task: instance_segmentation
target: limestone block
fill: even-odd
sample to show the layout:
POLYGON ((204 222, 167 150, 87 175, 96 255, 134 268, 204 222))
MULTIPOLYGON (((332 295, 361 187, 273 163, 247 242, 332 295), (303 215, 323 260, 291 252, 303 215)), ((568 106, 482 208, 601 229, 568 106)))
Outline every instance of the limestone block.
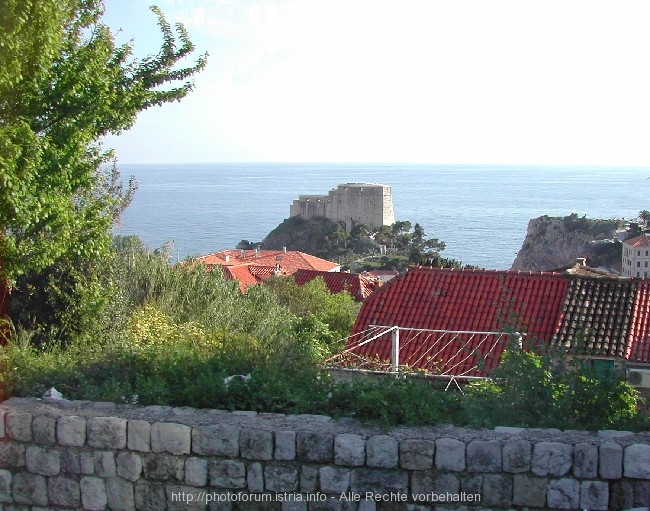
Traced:
POLYGON ((185 460, 185 475, 184 482, 192 486, 202 487, 207 485, 208 473, 208 463, 206 458, 190 457, 185 460))
POLYGON ((33 442, 40 445, 51 446, 55 445, 56 439, 56 420, 55 418, 43 415, 38 415, 34 417, 33 416, 32 427, 33 442))
POLYGON ((328 463, 334 461, 334 435, 330 433, 310 432, 301 431, 297 433, 297 454, 299 459, 309 462, 315 462, 328 463))
POLYGON ((0 467, 19 468, 25 466, 25 447, 26 446, 7 442, 0 442, 0 467))
POLYGON ((136 509, 140 511, 158 511, 166 508, 166 500, 165 487, 162 483, 158 483, 141 480, 134 484, 135 501, 136 509))
POLYGON ((95 460, 93 451, 87 451, 79 453, 79 457, 80 473, 87 475, 93 475, 95 472, 95 460))
POLYGON ((47 488, 50 504, 70 508, 79 508, 81 504, 81 500, 80 485, 78 481, 64 476, 50 477, 47 482, 47 488))
POLYGON ((247 470, 247 474, 246 479, 248 491, 252 493, 260 493, 264 491, 264 484, 263 469, 262 464, 256 462, 248 465, 247 470))
POLYGON ((502 463, 501 454, 501 446, 499 442, 495 440, 475 440, 468 443, 466 447, 466 464, 468 472, 500 472, 502 463))
POLYGON ((433 457, 435 450, 435 441, 419 439, 407 439, 400 442, 399 448, 400 466, 405 469, 412 470, 424 470, 432 468, 433 464, 433 457))
POLYGON ((565 509, 575 509, 579 506, 580 500, 580 482, 573 479, 563 478, 549 481, 547 489, 547 505, 550 508, 565 509))
POLYGON ((634 444, 625 448, 624 453, 624 477, 644 479, 650 479, 650 445, 642 444, 634 444))
POLYGON ((0 469, 0 503, 12 503, 13 501, 11 492, 12 478, 12 474, 9 470, 0 469))
POLYGON ((365 454, 365 441, 363 437, 356 434, 347 433, 338 435, 335 438, 334 446, 335 452, 335 462, 337 465, 356 466, 363 466, 365 463, 366 452, 365 454))
POLYGON ((465 443, 456 439, 448 438, 440 438, 435 441, 435 465, 438 470, 461 471, 465 470, 465 452, 466 448, 465 443))
POLYGON ((607 483, 602 481, 581 481, 580 486, 580 508, 592 511, 607 511, 609 503, 609 488, 607 483))
POLYGON ((366 443, 366 465, 375 468, 395 468, 398 464, 398 460, 399 444, 395 438, 387 435, 376 435, 369 438, 366 443))
POLYGON ((366 491, 377 495, 396 494, 407 494, 408 490, 408 474, 406 471, 398 470, 382 471, 361 468, 352 470, 351 481, 351 488, 353 493, 365 495, 366 491))
POLYGON ((512 476, 500 474, 488 474, 483 476, 483 483, 481 505, 503 507, 512 505, 511 498, 513 491, 513 485, 512 476))
POLYGON ((86 476, 81 478, 80 484, 82 505, 85 510, 92 511, 103 511, 108 503, 105 483, 105 479, 86 476))
POLYGON ((328 466, 320 467, 319 473, 320 485, 320 491, 324 493, 336 494, 340 495, 340 494, 348 491, 351 477, 350 470, 345 468, 328 466))
POLYGON ((5 436, 10 439, 23 442, 32 442, 32 415, 28 413, 16 412, 11 411, 5 414, 5 436))
POLYGON ((273 463, 275 464, 266 464, 264 472, 264 477, 265 487, 267 491, 276 492, 295 492, 298 488, 298 471, 295 465, 273 463))
POLYGON ((300 491, 307 493, 314 493, 318 490, 319 484, 318 480, 319 478, 319 467, 312 465, 302 465, 300 472, 300 491))
POLYGON ((60 470, 60 452, 56 450, 45 448, 38 446, 28 446, 25 453, 26 467, 29 472, 46 476, 54 476, 59 474, 60 470))
POLYGON ((579 443, 574 446, 573 465, 573 475, 578 478, 587 479, 598 478, 598 447, 594 445, 586 443, 579 443))
POLYGON ((555 442, 542 442, 534 445, 533 455, 531 465, 531 470, 535 475, 542 476, 562 476, 566 474, 571 470, 573 458, 573 447, 572 445, 555 442))
POLYGON ((127 446, 129 450, 148 452, 151 450, 150 444, 151 432, 151 425, 148 421, 142 420, 129 420, 127 426, 127 446))
POLYGON ((421 471, 413 472, 411 476, 411 482, 412 494, 418 496, 419 500, 427 499, 427 495, 432 493, 439 494, 458 494, 460 487, 460 482, 458 478, 455 474, 441 474, 434 470, 421 471))
POLYGON ((475 475, 470 477, 462 479, 461 482, 461 491, 467 493, 476 494, 480 494, 482 490, 483 482, 483 475, 475 475))
POLYGON ((211 460, 209 466, 210 485, 218 488, 233 489, 246 488, 246 469, 245 464, 239 461, 231 460, 211 460))
POLYGON ((18 473, 13 475, 12 485, 13 497, 13 501, 18 504, 46 506, 48 503, 46 480, 44 476, 27 473, 18 473))
POLYGON ((242 429, 239 436, 240 452, 240 456, 245 459, 262 460, 269 460, 273 459, 273 433, 269 431, 252 429, 242 429))
POLYGON ((142 472, 142 461, 139 455, 135 453, 127 451, 121 451, 116 458, 116 467, 117 475, 134 483, 140 476, 142 472))
POLYGON ((151 450, 154 452, 166 452, 177 455, 185 454, 189 454, 191 450, 191 433, 192 429, 188 426, 174 423, 154 423, 151 427, 151 450))
POLYGON ((117 475, 115 457, 113 452, 109 451, 96 451, 93 453, 94 469, 93 474, 100 477, 114 477, 117 475))
POLYGON ((599 473, 601 478, 606 479, 619 479, 622 477, 623 465, 623 447, 617 443, 611 441, 607 441, 600 445, 599 450, 599 473))
POLYGON ((184 477, 184 460, 176 456, 165 454, 143 453, 141 457, 143 464, 143 471, 147 479, 160 480, 171 480, 183 481, 184 477))
MULTIPOLYGON (((189 511, 193 510, 202 511, 206 510, 206 502, 208 498, 206 491, 195 487, 178 485, 168 485, 165 490, 167 501, 167 511, 189 511)), ((211 505, 209 509, 213 509, 211 505)))
POLYGON ((127 423, 126 419, 114 417, 90 417, 87 421, 87 441, 89 446, 102 449, 124 449, 126 446, 127 433, 126 429, 127 423))
POLYGON ((509 442, 502 446, 502 463, 504 472, 515 473, 521 473, 530 471, 532 455, 531 445, 528 441, 522 440, 515 441, 509 442))
POLYGON ((302 496, 302 500, 295 499, 287 500, 282 502, 280 510, 283 511, 308 511, 308 505, 306 496, 302 496))
POLYGON ((86 443, 86 419, 84 418, 73 416, 65 416, 57 419, 57 429, 56 431, 58 444, 62 446, 81 447, 86 443))
POLYGON ((110 478, 106 480, 106 491, 109 508, 113 511, 135 511, 135 500, 133 483, 121 478, 118 477, 114 478, 110 478))
POLYGON ((284 430, 275 432, 275 447, 274 458, 277 460, 294 460, 296 455, 296 435, 295 431, 284 430))
POLYGON ((81 473, 80 466, 80 456, 78 452, 74 449, 66 448, 60 448, 61 458, 61 472, 71 474, 77 474, 81 473))
POLYGON ((546 503, 547 485, 547 479, 526 474, 515 474, 513 484, 513 499, 512 504, 516 506, 537 507, 544 507, 546 503))
POLYGON ((229 425, 210 425, 195 427, 192 430, 192 451, 197 454, 204 455, 231 456, 235 457, 239 455, 239 439, 240 427, 229 425))

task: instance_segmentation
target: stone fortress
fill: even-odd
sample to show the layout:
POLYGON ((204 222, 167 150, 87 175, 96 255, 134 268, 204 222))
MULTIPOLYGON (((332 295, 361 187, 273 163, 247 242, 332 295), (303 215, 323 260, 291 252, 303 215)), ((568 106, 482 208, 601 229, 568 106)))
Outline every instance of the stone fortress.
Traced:
POLYGON ((317 217, 323 217, 335 222, 344 222, 348 232, 356 225, 362 224, 372 228, 376 228, 385 225, 392 225, 395 221, 392 197, 392 189, 389 185, 373 183, 347 183, 329 191, 328 195, 302 195, 290 205, 290 217, 300 216, 305 219, 317 217))

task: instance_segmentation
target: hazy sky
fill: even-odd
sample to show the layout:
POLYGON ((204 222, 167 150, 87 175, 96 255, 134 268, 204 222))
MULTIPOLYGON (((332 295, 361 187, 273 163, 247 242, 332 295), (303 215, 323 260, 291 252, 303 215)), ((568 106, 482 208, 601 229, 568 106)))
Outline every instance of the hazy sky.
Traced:
MULTIPOLYGON (((184 101, 143 112, 133 130, 106 142, 117 150, 120 163, 162 163, 276 161, 581 164, 590 165, 650 165, 650 32, 647 28, 648 1, 396 0, 157 0, 169 21, 184 23, 199 51, 210 53, 208 68, 196 78, 196 89, 184 101)), ((106 0, 106 22, 115 29, 122 28, 117 40, 135 39, 136 52, 155 52, 161 41, 149 0, 106 0)))

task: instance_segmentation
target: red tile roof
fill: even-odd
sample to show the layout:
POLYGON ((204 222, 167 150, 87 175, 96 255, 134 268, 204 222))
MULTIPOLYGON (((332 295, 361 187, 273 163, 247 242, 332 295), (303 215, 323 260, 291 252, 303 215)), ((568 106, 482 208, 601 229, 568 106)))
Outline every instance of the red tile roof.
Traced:
POLYGON ((648 237, 645 233, 638 236, 623 241, 624 244, 629 245, 633 247, 647 247, 650 245, 648 237))
POLYGON ((390 333, 366 344, 358 345, 380 331, 374 325, 404 327, 400 332, 400 364, 441 374, 472 376, 487 375, 496 366, 507 341, 505 336, 497 334, 507 327, 544 342, 575 347, 576 332, 584 331, 587 351, 591 356, 624 358, 632 361, 650 363, 650 281, 644 279, 594 278, 556 273, 438 269, 414 267, 407 273, 389 282, 368 298, 362 306, 346 348, 351 351, 343 358, 349 362, 356 355, 385 362, 391 359, 390 333), (469 332, 488 332, 482 336, 469 332))
POLYGON ((204 264, 210 270, 215 267, 222 267, 227 278, 240 281, 240 288, 244 291, 248 286, 266 279, 275 274, 291 275, 301 269, 307 269, 327 271, 338 271, 341 265, 298 251, 258 250, 226 250, 196 258, 195 261, 204 264))
MULTIPOLYGON (((399 326, 414 329, 461 331, 499 332, 507 326, 534 336, 549 338, 554 331, 559 318, 557 313, 564 297, 568 283, 567 279, 558 274, 534 274, 498 271, 411 268, 409 272, 391 281, 370 297, 363 305, 356 321, 349 347, 357 341, 354 335, 364 331, 372 325, 399 326)), ((485 371, 495 367, 507 339, 497 334, 480 336, 467 333, 452 337, 414 330, 400 332, 400 363, 417 368, 440 372, 448 372, 452 366, 456 366, 450 374, 479 375, 485 372, 474 368, 485 357, 485 371)), ((362 346, 353 352, 365 357, 389 360, 391 345, 388 335, 384 338, 362 346)))
POLYGON ((636 299, 634 304, 632 325, 629 336, 630 336, 629 348, 626 353, 626 357, 631 362, 650 363, 650 280, 644 279, 633 279, 636 284, 636 299))
POLYGON ((322 277, 326 285, 331 293, 338 293, 346 290, 351 296, 357 300, 362 301, 380 287, 380 283, 376 279, 372 279, 358 274, 343 272, 331 272, 300 269, 294 275, 295 280, 298 285, 303 285, 317 277, 322 277))
POLYGON ((299 269, 303 268, 308 269, 328 271, 335 271, 341 268, 339 264, 329 261, 298 251, 266 250, 224 250, 195 259, 209 267, 217 265, 222 266, 252 265, 257 266, 275 267, 278 265, 288 274, 292 274, 299 269))

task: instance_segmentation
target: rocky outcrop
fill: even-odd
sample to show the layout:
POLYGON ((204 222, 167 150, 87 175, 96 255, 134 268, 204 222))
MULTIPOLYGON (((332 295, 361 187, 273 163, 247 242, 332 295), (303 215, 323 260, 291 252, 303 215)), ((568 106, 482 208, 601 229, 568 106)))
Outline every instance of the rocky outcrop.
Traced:
POLYGON ((573 265, 577 258, 585 258, 587 265, 594 268, 599 267, 616 270, 620 270, 621 258, 621 244, 616 238, 616 233, 622 226, 619 220, 611 220, 589 219, 573 214, 562 218, 543 216, 530 220, 524 242, 512 266, 512 270, 535 271, 550 271, 573 265))
POLYGON ((298 216, 286 219, 265 237, 261 244, 264 249, 280 250, 285 247, 289 250, 295 250, 316 255, 322 253, 323 249, 323 238, 332 232, 337 227, 337 223, 322 217, 318 217, 307 219, 298 216))

